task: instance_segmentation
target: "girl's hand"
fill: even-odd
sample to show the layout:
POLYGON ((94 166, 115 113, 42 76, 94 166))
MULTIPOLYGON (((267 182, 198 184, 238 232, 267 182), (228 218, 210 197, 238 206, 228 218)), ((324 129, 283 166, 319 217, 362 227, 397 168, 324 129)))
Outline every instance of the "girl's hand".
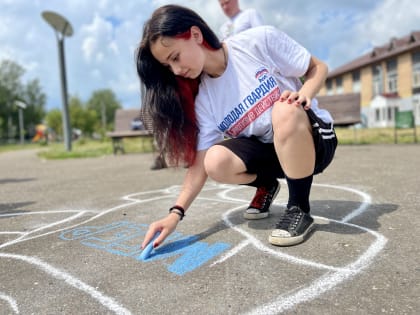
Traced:
POLYGON ((303 95, 298 92, 288 91, 290 90, 285 90, 281 95, 279 100, 282 102, 286 102, 289 104, 297 106, 297 107, 302 106, 306 110, 310 109, 311 105, 311 100, 310 98, 303 95))
POLYGON ((147 245, 153 238, 156 233, 160 231, 160 235, 154 240, 153 248, 155 248, 162 244, 165 239, 169 235, 175 230, 177 225, 180 220, 180 216, 175 213, 170 213, 166 217, 158 221, 153 222, 150 226, 144 238, 141 248, 144 249, 147 245))

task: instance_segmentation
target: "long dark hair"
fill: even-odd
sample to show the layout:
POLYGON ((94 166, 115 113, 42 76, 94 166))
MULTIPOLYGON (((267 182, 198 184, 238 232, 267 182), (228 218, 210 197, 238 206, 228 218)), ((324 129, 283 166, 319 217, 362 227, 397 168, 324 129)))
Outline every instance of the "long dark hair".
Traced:
POLYGON ((195 115, 194 106, 195 97, 198 93, 199 79, 188 79, 176 76, 166 67, 159 63, 152 55, 150 46, 163 36, 185 38, 191 36, 190 30, 193 25, 199 27, 203 35, 203 45, 208 48, 216 50, 222 47, 220 42, 215 34, 198 14, 187 8, 176 5, 165 5, 155 10, 150 19, 145 23, 141 42, 137 50, 136 58, 138 75, 145 86, 145 94, 143 98, 143 105, 152 117, 155 135, 159 149, 166 152, 170 162, 177 165, 181 162, 191 165, 195 159, 198 129, 195 115))

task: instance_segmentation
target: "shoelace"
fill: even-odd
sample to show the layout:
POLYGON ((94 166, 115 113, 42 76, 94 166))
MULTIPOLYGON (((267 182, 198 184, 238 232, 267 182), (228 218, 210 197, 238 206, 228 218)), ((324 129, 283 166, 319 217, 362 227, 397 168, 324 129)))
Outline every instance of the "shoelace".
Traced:
POLYGON ((269 193, 266 189, 265 187, 262 187, 258 188, 255 196, 253 200, 252 201, 251 206, 252 208, 261 209, 263 208, 267 198, 267 196, 269 193))
POLYGON ((275 227, 276 229, 287 230, 294 230, 303 215, 303 212, 297 207, 292 207, 291 209, 287 209, 286 211, 280 219, 278 223, 277 223, 275 227))

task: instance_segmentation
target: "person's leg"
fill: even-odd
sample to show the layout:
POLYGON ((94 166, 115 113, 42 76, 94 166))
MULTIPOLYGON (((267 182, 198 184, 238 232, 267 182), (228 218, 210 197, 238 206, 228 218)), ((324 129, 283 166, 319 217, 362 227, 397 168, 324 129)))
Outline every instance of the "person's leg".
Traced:
POLYGON ((246 165, 244 163, 239 157, 226 147, 221 145, 215 145, 208 150, 204 161, 206 171, 209 177, 216 181, 221 183, 232 184, 243 184, 251 182, 257 178, 256 174, 251 174, 247 173, 246 165))
POLYGON ((165 158, 165 152, 159 150, 157 142, 156 137, 154 137, 153 142, 153 151, 156 156, 155 155, 154 161, 151 167, 149 168, 152 170, 157 170, 165 168, 167 168, 167 166, 165 158), (156 154, 157 152, 157 156, 156 154))
POLYGON ((150 168, 152 170, 157 170, 167 168, 167 166, 164 155, 162 152, 161 154, 157 155, 155 159, 154 158, 154 162, 150 168))
POLYGON ((213 179, 220 182, 234 184, 242 184, 252 186, 257 188, 256 193, 245 213, 244 217, 248 219, 260 219, 269 216, 269 209, 279 190, 280 185, 276 177, 284 177, 283 173, 276 157, 273 144, 269 144, 261 143, 256 137, 246 138, 230 139, 223 142, 210 148, 206 154, 205 165, 207 173, 213 179))
MULTIPOLYGON (((302 108, 287 104, 278 101, 273 109, 273 120, 274 142, 277 154, 285 174, 289 190, 289 198, 286 212, 277 223, 276 228, 271 234, 269 238, 269 242, 275 245, 283 246, 294 245, 303 242, 313 226, 313 218, 309 215, 310 209, 309 197, 316 163, 320 164, 318 156, 319 142, 319 134, 314 133, 314 124, 318 123, 312 118, 317 118, 312 111, 306 111, 302 108)), ((330 157, 332 160, 333 151, 330 157)), ((325 164, 322 169, 326 167, 325 164)))
POLYGON ((286 103, 277 102, 273 110, 272 116, 274 136, 274 143, 279 160, 285 174, 289 190, 288 208, 293 206, 297 206, 306 213, 310 212, 309 198, 313 175, 315 162, 315 149, 312 134, 312 128, 307 114, 302 107, 297 107, 286 103))
POLYGON ((273 140, 278 158, 285 174, 290 178, 303 178, 313 174, 315 162, 315 153, 314 142, 312 136, 312 128, 305 110, 301 107, 297 107, 283 102, 276 102, 273 109, 272 116, 272 120, 274 136, 273 140))

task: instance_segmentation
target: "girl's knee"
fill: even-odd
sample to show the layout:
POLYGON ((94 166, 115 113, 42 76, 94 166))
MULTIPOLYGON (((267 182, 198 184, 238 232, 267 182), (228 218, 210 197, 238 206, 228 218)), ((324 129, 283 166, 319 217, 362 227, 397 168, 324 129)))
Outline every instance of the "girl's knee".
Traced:
POLYGON ((204 160, 204 164, 205 170, 208 176, 214 180, 219 181, 222 179, 223 175, 229 167, 230 163, 230 158, 226 151, 228 150, 224 147, 219 145, 215 145, 210 147, 207 152, 204 160))
POLYGON ((309 120, 307 114, 303 108, 288 104, 284 102, 277 102, 273 108, 272 121, 273 129, 275 137, 280 141, 285 141, 291 136, 295 134, 306 133, 310 132, 310 125, 309 120))

